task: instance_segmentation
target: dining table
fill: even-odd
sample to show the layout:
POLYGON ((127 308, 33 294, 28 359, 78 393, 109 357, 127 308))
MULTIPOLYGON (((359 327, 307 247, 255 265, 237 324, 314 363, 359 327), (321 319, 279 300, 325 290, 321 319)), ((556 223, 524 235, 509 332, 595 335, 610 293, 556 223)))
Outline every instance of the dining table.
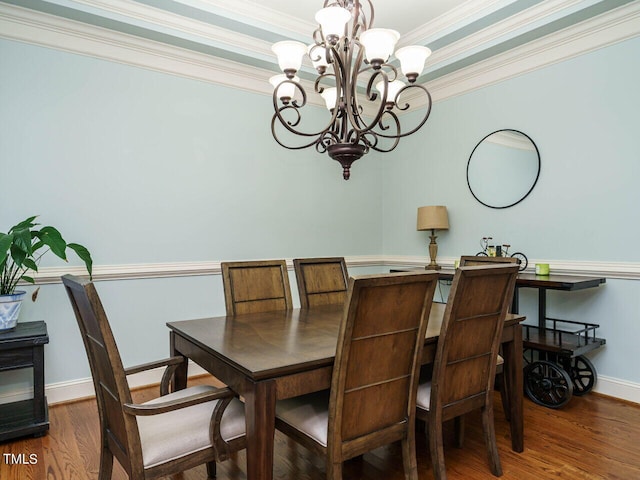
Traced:
MULTIPOLYGON (((169 322, 171 355, 182 355, 185 360, 176 371, 173 382, 173 389, 186 388, 189 358, 243 397, 245 405, 247 445, 247 480, 272 480, 275 426, 275 409, 277 400, 283 399, 330 388, 340 323, 344 315, 344 305, 332 305, 319 307, 213 317, 169 322)), ((517 452, 523 452, 523 371, 521 315, 508 314, 505 320, 502 340, 503 370, 507 388, 512 449, 517 452)), ((422 359, 424 365, 433 363, 446 304, 433 302, 430 312, 422 359)))

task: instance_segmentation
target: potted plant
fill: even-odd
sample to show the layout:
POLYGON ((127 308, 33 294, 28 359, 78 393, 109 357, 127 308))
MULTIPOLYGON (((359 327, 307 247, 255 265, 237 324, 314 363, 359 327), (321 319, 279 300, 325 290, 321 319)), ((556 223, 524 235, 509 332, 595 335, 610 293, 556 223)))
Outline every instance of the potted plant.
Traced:
MULTIPOLYGON (((37 273, 39 261, 49 251, 67 262, 66 251, 72 249, 84 263, 90 276, 92 272, 92 259, 88 250, 83 246, 76 243, 67 243, 56 228, 49 226, 40 227, 39 223, 33 223, 37 216, 32 216, 14 226, 6 233, 0 233, 0 331, 14 329, 17 322, 19 311, 26 292, 15 289, 20 281, 35 284, 34 280, 30 275, 32 271, 37 273)), ((37 295, 37 289, 32 296, 34 302, 37 295)))

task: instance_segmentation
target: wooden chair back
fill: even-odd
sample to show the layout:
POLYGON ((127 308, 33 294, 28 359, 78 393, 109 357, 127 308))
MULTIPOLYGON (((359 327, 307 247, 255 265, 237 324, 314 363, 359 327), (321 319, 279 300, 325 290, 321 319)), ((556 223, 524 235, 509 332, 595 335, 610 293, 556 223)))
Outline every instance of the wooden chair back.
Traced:
POLYGON ((520 259, 513 257, 501 257, 479 256, 462 256, 460 260, 460 266, 480 266, 484 265, 507 264, 520 264, 520 259))
POLYGON ((301 306, 303 308, 332 304, 343 304, 346 299, 348 284, 348 274, 345 259, 341 257, 334 257, 330 258, 306 258, 293 260, 301 306))
POLYGON ((132 416, 124 414, 122 406, 126 403, 133 403, 121 358, 106 315, 98 294, 92 282, 66 274, 62 280, 75 314, 88 358, 93 379, 103 440, 102 444, 107 446, 132 478, 142 478, 144 468, 139 433, 136 419, 132 416))
POLYGON ((517 264, 506 265, 460 267, 455 274, 444 316, 434 364, 431 394, 431 411, 442 420, 455 417, 472 410, 492 404, 491 394, 496 368, 498 351, 500 344, 504 322, 514 290, 518 269, 517 264))
POLYGON ((221 263, 225 298, 225 302, 227 315, 283 310, 288 310, 293 308, 287 268, 285 260, 267 260, 261 261, 226 262, 221 263))
POLYGON ((363 276, 350 279, 345 317, 340 327, 330 395, 327 451, 329 464, 334 464, 397 440, 413 441, 415 418, 415 402, 419 368, 429 314, 438 277, 436 272, 421 272, 363 276))

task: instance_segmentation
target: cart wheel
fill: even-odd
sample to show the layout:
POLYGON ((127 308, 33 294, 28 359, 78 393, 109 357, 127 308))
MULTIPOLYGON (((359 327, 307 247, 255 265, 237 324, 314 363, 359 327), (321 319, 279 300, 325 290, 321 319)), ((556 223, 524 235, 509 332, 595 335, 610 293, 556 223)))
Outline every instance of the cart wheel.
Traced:
POLYGON ((528 264, 528 260, 526 256, 522 253, 520 252, 516 252, 510 255, 511 257, 519 259, 520 261, 519 271, 523 271, 527 268, 528 264))
POLYGON ((593 388, 597 380, 597 376, 595 368, 587 357, 581 355, 574 358, 567 359, 565 368, 569 374, 573 384, 573 394, 579 396, 585 395, 587 393, 593 388))
POLYGON ((530 364, 525 368, 524 375, 524 382, 525 392, 532 401, 540 405, 551 408, 559 408, 568 403, 572 396, 572 382, 568 373, 563 369, 554 363, 546 361, 537 361, 530 364))
POLYGON ((474 256, 485 256, 485 257, 489 255, 486 252, 482 251, 475 254, 477 255, 474 256))

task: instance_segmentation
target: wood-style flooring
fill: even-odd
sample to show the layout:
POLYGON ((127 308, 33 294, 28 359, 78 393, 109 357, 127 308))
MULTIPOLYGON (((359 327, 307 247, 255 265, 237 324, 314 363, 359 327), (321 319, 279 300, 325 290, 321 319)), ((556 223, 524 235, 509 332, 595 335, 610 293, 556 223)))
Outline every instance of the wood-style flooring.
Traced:
MULTIPOLYGON (((525 398, 525 451, 518 454, 511 450, 508 426, 497 394, 495 406, 498 443, 505 480, 588 479, 627 480, 640 479, 640 406, 591 393, 583 397, 574 397, 563 409, 555 410, 540 407, 525 398)), ((50 432, 42 437, 0 443, 0 480, 81 480, 98 478, 99 430, 96 402, 92 399, 50 407, 50 432), (21 454, 27 464, 12 464, 7 460, 21 454)), ((447 432, 445 456, 449 480, 495 479, 490 473, 486 459, 479 415, 469 415, 466 425, 465 446, 461 449, 454 447, 451 428, 447 432)), ((325 471, 323 459, 294 443, 276 431, 274 480, 325 480, 325 471)), ((399 445, 391 445, 345 463, 344 478, 350 480, 404 480, 399 445)), ((242 480, 246 478, 245 451, 218 466, 218 480, 242 480)), ((428 447, 423 433, 418 434, 418 463, 420 480, 433 479, 428 447)), ((207 474, 202 466, 172 478, 183 480, 204 480, 207 474)), ((143 401, 156 395, 155 389, 146 388, 133 393, 135 401, 143 401)), ((120 480, 128 477, 115 461, 113 479, 120 480)), ((189 383, 216 383, 211 377, 201 377, 189 383)))

